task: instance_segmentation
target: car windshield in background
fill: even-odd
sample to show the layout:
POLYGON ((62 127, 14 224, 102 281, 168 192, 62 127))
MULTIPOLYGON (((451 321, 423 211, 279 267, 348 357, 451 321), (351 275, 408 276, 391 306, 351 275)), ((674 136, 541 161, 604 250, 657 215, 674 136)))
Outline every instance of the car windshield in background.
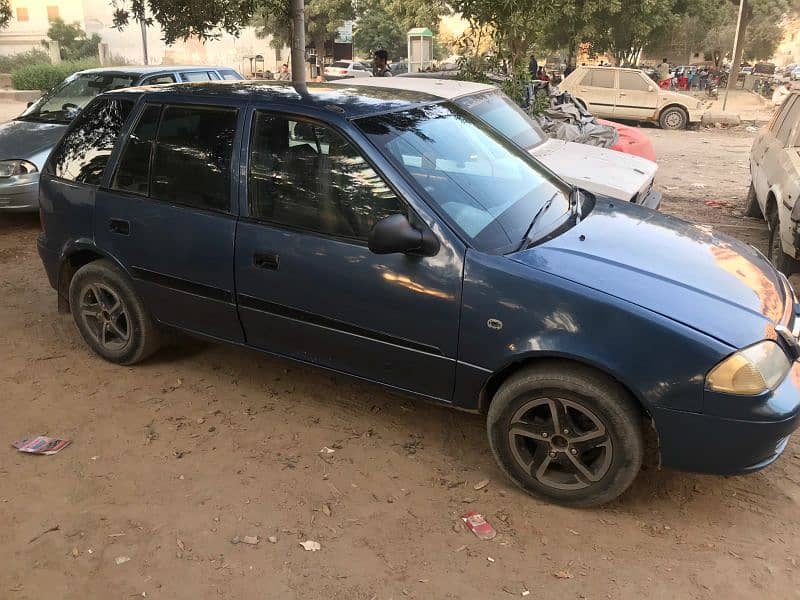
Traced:
POLYGON ((481 120, 524 149, 529 150, 542 143, 548 137, 539 125, 506 96, 496 91, 489 91, 456 99, 455 103, 481 120))
POLYGON ((100 73, 81 74, 67 80, 46 94, 26 110, 19 118, 26 120, 67 123, 72 120, 91 99, 104 92, 132 86, 135 80, 134 75, 100 73))
POLYGON ((338 61, 329 66, 336 68, 346 69, 350 67, 351 63, 348 62, 338 61))
POLYGON ((527 240, 539 239, 552 232, 570 208, 568 193, 557 180, 537 170, 524 154, 471 115, 450 104, 439 104, 360 119, 354 121, 388 159, 415 182, 477 249, 488 252, 503 253, 518 249, 527 240))

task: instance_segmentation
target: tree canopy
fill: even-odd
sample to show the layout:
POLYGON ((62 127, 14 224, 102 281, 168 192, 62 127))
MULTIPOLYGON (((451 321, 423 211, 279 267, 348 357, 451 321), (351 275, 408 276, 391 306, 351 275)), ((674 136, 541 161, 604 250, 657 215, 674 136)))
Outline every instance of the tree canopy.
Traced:
POLYGON ((59 43, 61 58, 65 60, 76 60, 96 56, 98 52, 98 45, 101 41, 101 37, 95 33, 90 37, 86 38, 86 32, 80 27, 79 23, 66 24, 62 19, 58 18, 52 21, 47 33, 48 38, 59 43))
POLYGON ((12 16, 11 6, 9 0, 0 0, 0 29, 5 28, 8 24, 12 16))
POLYGON ((407 57, 407 48, 406 33, 397 18, 386 11, 380 3, 368 8, 358 19, 353 38, 355 50, 362 56, 369 55, 378 49, 386 49, 391 60, 407 57))

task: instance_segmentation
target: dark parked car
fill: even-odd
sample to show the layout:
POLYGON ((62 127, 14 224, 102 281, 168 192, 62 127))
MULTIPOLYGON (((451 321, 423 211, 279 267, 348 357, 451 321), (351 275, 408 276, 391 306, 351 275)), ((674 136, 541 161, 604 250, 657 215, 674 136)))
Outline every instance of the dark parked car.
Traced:
POLYGON ((664 466, 714 473, 744 473, 765 467, 781 454, 798 423, 800 375, 796 299, 788 283, 760 253, 736 240, 641 207, 572 189, 542 170, 534 159, 451 101, 418 92, 369 87, 229 82, 121 90, 100 95, 77 117, 46 163, 41 182, 43 230, 38 248, 61 309, 70 310, 86 343, 104 359, 129 366, 157 351, 161 327, 175 328, 350 374, 416 397, 486 414, 489 444, 502 469, 524 490, 569 506, 595 505, 615 498, 633 482, 643 461, 643 429, 654 426, 664 466))
POLYGON ((216 80, 239 80, 244 79, 235 70, 223 67, 151 66, 143 67, 125 66, 91 69, 75 73, 33 103, 16 119, 0 125, 0 211, 35 212, 38 208, 38 184, 40 170, 53 147, 60 139, 69 123, 92 98, 106 91, 132 86, 216 80))

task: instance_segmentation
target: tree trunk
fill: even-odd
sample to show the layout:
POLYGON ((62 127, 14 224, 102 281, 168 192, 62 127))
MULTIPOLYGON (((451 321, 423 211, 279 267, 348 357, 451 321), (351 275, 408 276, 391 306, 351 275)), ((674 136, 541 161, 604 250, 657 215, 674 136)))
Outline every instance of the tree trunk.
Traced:
POLYGON ((302 83, 306 81, 305 52, 305 27, 304 0, 291 0, 292 32, 291 63, 292 81, 302 83))

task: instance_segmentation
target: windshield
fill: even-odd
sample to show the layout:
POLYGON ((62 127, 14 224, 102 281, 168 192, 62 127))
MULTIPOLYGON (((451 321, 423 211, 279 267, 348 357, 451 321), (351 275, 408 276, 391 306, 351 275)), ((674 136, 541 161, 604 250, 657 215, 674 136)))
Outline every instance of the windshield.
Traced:
POLYGON ((354 122, 399 170, 407 175, 471 242, 479 250, 496 253, 505 253, 520 247, 526 238, 534 241, 552 232, 570 211, 570 203, 566 189, 555 178, 537 169, 531 159, 474 117, 451 104, 437 104, 408 110, 359 119, 354 122), (531 222, 549 200, 551 205, 531 229, 531 222))
POLYGON ((524 149, 529 150, 543 142, 548 137, 537 123, 533 120, 512 101, 502 93, 495 91, 491 91, 456 99, 455 103, 475 116, 524 149))
POLYGON ((114 89, 129 87, 134 84, 135 76, 123 74, 97 73, 87 73, 70 77, 47 93, 23 112, 20 118, 30 120, 54 122, 70 122, 90 100, 99 94, 114 89))

